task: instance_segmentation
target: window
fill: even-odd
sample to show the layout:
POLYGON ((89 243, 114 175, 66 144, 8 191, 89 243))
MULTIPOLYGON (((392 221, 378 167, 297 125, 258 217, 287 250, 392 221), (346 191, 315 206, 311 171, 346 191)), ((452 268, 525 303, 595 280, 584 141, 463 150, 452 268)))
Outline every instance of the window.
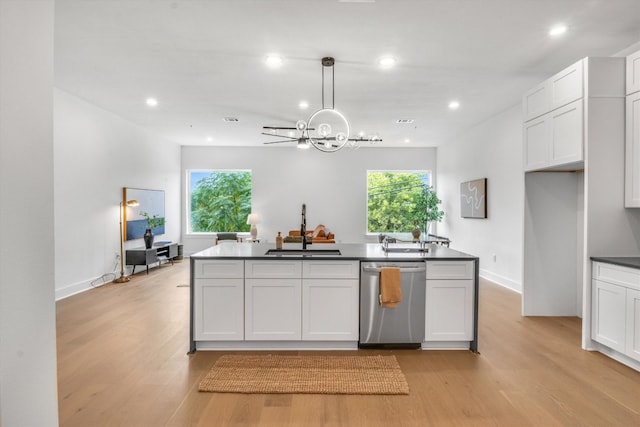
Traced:
POLYGON ((422 229, 425 224, 427 191, 431 184, 431 171, 367 171, 367 233, 407 233, 414 229, 417 223, 422 229))
POLYGON ((250 231, 250 225, 246 224, 248 215, 251 211, 251 199, 252 177, 251 171, 241 170, 211 170, 203 171, 187 170, 188 188, 187 210, 188 214, 187 233, 232 232, 246 232, 250 231))

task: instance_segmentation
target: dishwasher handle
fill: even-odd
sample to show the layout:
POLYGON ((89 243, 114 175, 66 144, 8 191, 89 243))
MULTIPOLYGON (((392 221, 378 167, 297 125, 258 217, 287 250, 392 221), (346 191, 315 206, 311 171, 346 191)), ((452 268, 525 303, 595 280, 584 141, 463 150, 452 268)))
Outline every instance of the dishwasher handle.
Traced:
MULTIPOLYGON (((385 265, 384 267, 395 267, 400 268, 400 272, 422 272, 426 271, 426 265, 416 266, 410 266, 412 267, 397 265, 385 265)), ((362 266, 363 272, 374 273, 379 273, 382 267, 375 267, 362 266)))

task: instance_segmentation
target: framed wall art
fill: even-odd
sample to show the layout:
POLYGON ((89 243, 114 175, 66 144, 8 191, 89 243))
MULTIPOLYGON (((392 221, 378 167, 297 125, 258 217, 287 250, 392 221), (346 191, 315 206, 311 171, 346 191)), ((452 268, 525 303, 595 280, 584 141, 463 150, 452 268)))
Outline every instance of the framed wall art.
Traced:
POLYGON ((487 191, 487 178, 483 178, 461 183, 460 187, 461 207, 461 217, 466 218, 487 218, 487 203, 486 199, 487 191))

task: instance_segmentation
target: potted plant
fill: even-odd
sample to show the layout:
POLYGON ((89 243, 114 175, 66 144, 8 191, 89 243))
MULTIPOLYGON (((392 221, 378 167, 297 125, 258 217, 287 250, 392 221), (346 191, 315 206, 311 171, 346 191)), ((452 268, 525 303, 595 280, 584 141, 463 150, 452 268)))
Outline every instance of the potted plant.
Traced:
POLYGON ((151 248, 154 240, 153 229, 160 227, 164 225, 165 219, 154 214, 152 216, 145 212, 141 211, 140 214, 143 218, 144 217, 147 223, 147 228, 143 237, 145 242, 145 246, 148 250, 151 248))
POLYGON ((442 202, 438 197, 435 191, 431 186, 424 186, 424 196, 418 205, 417 214, 413 224, 424 223, 425 240, 428 238, 430 225, 434 222, 440 222, 443 218, 445 213, 438 207, 442 202))

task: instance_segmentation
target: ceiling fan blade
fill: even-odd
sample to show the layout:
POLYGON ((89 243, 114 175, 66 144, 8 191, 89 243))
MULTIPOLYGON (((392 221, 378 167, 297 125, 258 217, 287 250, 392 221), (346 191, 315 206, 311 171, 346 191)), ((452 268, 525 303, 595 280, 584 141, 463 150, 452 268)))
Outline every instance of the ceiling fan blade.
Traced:
MULTIPOLYGON (((270 126, 263 126, 263 129, 276 130, 299 130, 298 128, 294 127, 290 127, 270 126)), ((311 130, 315 130, 315 128, 306 128, 305 131, 311 130)))
POLYGON ((383 140, 381 139, 374 139, 376 140, 366 138, 362 138, 358 137, 360 138, 349 138, 348 141, 366 142, 370 142, 374 141, 376 142, 380 142, 383 140))
POLYGON ((294 142, 291 140, 281 140, 279 141, 275 141, 265 142, 262 144, 274 144, 283 143, 294 142))
POLYGON ((288 138, 292 140, 296 140, 300 138, 296 137, 292 137, 287 135, 283 135, 268 133, 263 132, 260 134, 267 136, 282 138, 288 138))
POLYGON ((283 130, 297 130, 297 128, 295 127, 289 127, 271 126, 263 126, 263 129, 283 130))

